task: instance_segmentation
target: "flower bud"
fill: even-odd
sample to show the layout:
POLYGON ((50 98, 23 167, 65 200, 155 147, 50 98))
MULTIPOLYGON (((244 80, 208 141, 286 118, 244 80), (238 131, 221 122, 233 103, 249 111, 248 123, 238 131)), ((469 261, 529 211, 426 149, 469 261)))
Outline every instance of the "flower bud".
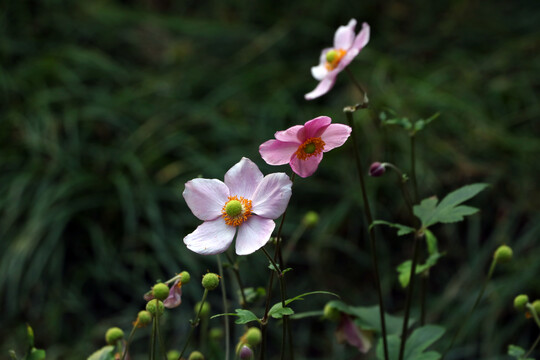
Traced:
POLYGON ((156 312, 158 316, 162 315, 164 311, 164 307, 163 302, 157 299, 152 299, 154 300, 149 301, 146 306, 146 310, 152 314, 154 316, 156 316, 156 312))
POLYGON ((200 315, 200 317, 206 317, 209 315, 210 311, 210 305, 209 303, 205 301, 202 305, 202 309, 201 306, 201 302, 197 302, 194 308, 194 310, 197 314, 198 312, 200 315), (199 313, 199 309, 200 309, 200 313, 199 313))
POLYGON ((202 353, 198 351, 193 351, 190 355, 188 359, 189 360, 203 360, 205 359, 202 353))
POLYGON ((514 300, 514 308, 519 311, 524 311, 527 303, 529 302, 529 299, 527 295, 523 294, 516 296, 514 300))
POLYGON ((252 347, 256 347, 260 343, 262 339, 262 335, 260 329, 255 327, 250 327, 247 331, 244 336, 245 336, 245 340, 246 344, 252 347))
POLYGON ((209 334, 209 338, 215 341, 218 341, 222 339, 224 334, 223 333, 223 329, 215 327, 217 328, 211 328, 209 334))
POLYGON ((369 175, 373 177, 378 177, 384 174, 385 172, 385 163, 375 162, 373 163, 372 163, 369 169, 369 175))
POLYGON ((168 297, 169 293, 169 288, 166 284, 162 283, 155 284, 152 290, 152 293, 155 298, 162 301, 168 297))
POLYGON ((305 214, 303 219, 302 220, 303 225, 307 227, 312 227, 316 226, 319 220, 319 216, 317 212, 313 211, 310 211, 305 214))
POLYGON ((327 303, 324 308, 323 314, 324 318, 325 318, 331 321, 336 322, 341 318, 341 314, 339 310, 330 303, 327 303))
POLYGON ((147 325, 151 322, 152 318, 152 316, 150 312, 145 310, 143 310, 138 313, 136 324, 140 327, 143 327, 147 325))
POLYGON ((124 337, 124 333, 120 328, 116 327, 113 327, 108 329, 106 333, 105 338, 107 344, 112 345, 116 344, 117 341, 122 339, 124 337))
POLYGON ((208 273, 203 276, 202 282, 202 286, 206 289, 209 290, 213 290, 217 288, 219 284, 219 277, 217 274, 213 273, 208 273))
POLYGON ((503 245, 496 250, 494 254, 494 258, 496 262, 501 264, 508 263, 512 258, 513 252, 512 250, 509 246, 503 245))
POLYGON ((180 352, 176 350, 171 350, 167 352, 167 360, 178 360, 178 359, 180 356, 180 352))
POLYGON ((190 276, 189 272, 185 271, 184 271, 180 273, 181 284, 182 283, 184 285, 190 282, 190 276))
POLYGON ((540 317, 540 300, 535 300, 532 304, 532 306, 538 316, 540 317))
POLYGON ((247 359, 253 359, 253 352, 249 346, 243 345, 239 352, 239 355, 240 359, 244 360, 247 359))

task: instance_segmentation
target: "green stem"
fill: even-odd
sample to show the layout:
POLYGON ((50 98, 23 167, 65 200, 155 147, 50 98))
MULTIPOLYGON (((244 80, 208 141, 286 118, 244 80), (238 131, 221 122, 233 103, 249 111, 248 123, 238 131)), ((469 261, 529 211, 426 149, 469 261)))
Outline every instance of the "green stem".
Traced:
POLYGON ((424 272, 424 275, 423 273, 421 278, 420 299, 420 305, 421 311, 420 322, 420 326, 424 326, 425 324, 426 310, 426 297, 428 284, 429 276, 429 272, 424 272))
POLYGON ((540 342, 540 335, 539 335, 536 340, 531 347, 524 357, 524 359, 527 359, 528 357, 540 342))
POLYGON ((237 281, 239 288, 242 300, 241 306, 245 309, 247 308, 247 301, 245 296, 243 283, 241 279, 239 270, 238 265, 238 263, 234 261, 233 260, 230 254, 226 251, 225 253, 227 257, 227 258, 231 265, 232 271, 237 281))
MULTIPOLYGON (((223 268, 220 257, 219 255, 216 255, 218 264, 218 271, 221 278, 221 290, 223 306, 223 312, 228 314, 228 308, 226 296, 226 291, 225 280, 223 274, 223 268)), ((228 316, 224 316, 225 338, 226 343, 225 344, 225 349, 226 353, 225 356, 225 360, 229 360, 230 346, 230 336, 229 321, 228 316)))
POLYGON ((363 87, 361 85, 355 78, 351 71, 347 66, 345 69, 347 74, 352 82, 362 95, 362 103, 367 105, 368 101, 367 93, 363 87))
POLYGON ((536 310, 532 305, 533 304, 527 303, 526 306, 528 310, 529 310, 535 321, 538 326, 539 328, 540 326, 540 321, 539 316, 536 310))
POLYGON ((165 349, 162 337, 161 336, 159 328, 159 317, 161 316, 157 316, 155 317, 156 329, 156 336, 157 336, 161 353, 165 358, 165 360, 167 360, 165 353, 165 349))
POLYGON ((121 360, 124 360, 128 351, 129 347, 135 332, 137 328, 137 325, 134 325, 131 331, 127 341, 126 346, 123 352, 121 360))
POLYGON ((401 339, 399 355, 399 360, 403 360, 406 341, 407 339, 407 333, 410 311, 414 289, 414 281, 416 277, 416 268, 418 255, 419 245, 419 240, 420 236, 417 230, 414 235, 413 250, 413 255, 410 273, 409 286, 406 298, 406 304, 404 317, 401 335, 401 339))
POLYGON ((260 248, 271 263, 273 265, 274 269, 278 274, 278 278, 281 278, 282 276, 281 268, 277 264, 264 247, 260 248))
POLYGON ((380 318, 383 342, 384 355, 386 360, 389 360, 386 326, 384 312, 384 306, 379 272, 378 267, 378 260, 376 250, 376 245, 374 227, 371 227, 373 220, 364 181, 363 169, 359 154, 359 150, 354 129, 354 124, 353 113, 359 108, 367 108, 367 102, 362 105, 344 108, 349 125, 352 129, 352 134, 351 136, 353 141, 355 161, 358 172, 361 187, 366 219, 368 227, 368 231, 370 243, 372 262, 377 290, 378 295, 380 318))
POLYGON ((201 306, 199 306, 198 310, 196 313, 195 320, 191 322, 191 328, 187 339, 178 359, 179 360, 181 360, 184 353, 185 352, 190 341, 193 333, 196 327, 198 326, 200 318, 200 313, 203 307, 202 305, 205 301, 208 293, 208 289, 205 289, 203 295, 201 302, 201 306))
POLYGON ((414 195, 415 203, 418 203, 419 199, 419 198, 416 173, 416 166, 415 145, 415 135, 411 135, 410 137, 411 149, 411 174, 413 187, 414 191, 414 195))
POLYGON ((452 339, 450 344, 442 355, 441 360, 444 359, 448 352, 452 347, 459 334, 464 327, 468 319, 470 319, 472 314, 476 308, 480 301, 483 295, 487 285, 493 274, 494 270, 496 266, 496 261, 497 260, 493 259, 487 276, 473 306, 465 317, 457 331, 454 335, 452 339))
POLYGON ((153 317, 152 326, 151 342, 150 351, 150 360, 155 360, 155 356, 156 340, 156 323, 155 316, 153 317))

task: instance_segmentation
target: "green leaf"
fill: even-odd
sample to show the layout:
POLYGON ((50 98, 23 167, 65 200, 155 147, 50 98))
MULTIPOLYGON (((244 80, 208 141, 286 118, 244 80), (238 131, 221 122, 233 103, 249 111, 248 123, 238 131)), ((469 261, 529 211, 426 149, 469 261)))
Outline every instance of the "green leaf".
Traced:
POLYGON ((115 347, 111 345, 108 345, 98 350, 88 357, 87 360, 114 360, 114 353, 115 347))
MULTIPOLYGON (((426 325, 415 330, 407 340, 404 353, 404 360, 436 360, 440 359, 441 355, 434 351, 424 352, 427 348, 441 337, 444 333, 445 329, 439 326, 433 325, 426 325)), ((389 354, 390 360, 397 360, 399 355, 400 339, 398 335, 389 335, 387 338, 389 354)), ((378 359, 384 359, 383 342, 379 340, 376 350, 376 355, 378 359)))
POLYGON ((30 349, 34 347, 34 332, 31 326, 27 324, 27 335, 29 343, 29 347, 30 349))
POLYGON ((425 228, 424 233, 427 245, 428 253, 431 254, 429 255, 438 253, 438 250, 437 239, 431 231, 425 228))
POLYGON ((512 356, 519 360, 536 360, 533 358, 524 358, 524 357, 526 354, 526 350, 518 346, 514 345, 509 345, 508 350, 508 355, 512 356))
POLYGON ((42 360, 46 359, 46 354, 45 350, 35 349, 37 348, 32 348, 30 352, 27 356, 26 359, 29 360, 42 360))
POLYGON ((18 360, 18 359, 14 350, 9 350, 9 352, 8 352, 11 358, 11 359, 18 360))
POLYGON ((312 311, 297 313, 291 316, 291 319, 293 319, 297 320, 309 317, 321 317, 324 315, 324 311, 320 310, 318 311, 312 311))
POLYGON ((285 315, 290 315, 294 314, 294 312, 292 308, 288 307, 282 307, 282 303, 277 303, 270 309, 268 315, 272 317, 277 319, 281 318, 285 315))
POLYGON ((438 201, 436 197, 432 197, 422 200, 421 204, 413 206, 413 213, 421 220, 423 228, 426 228, 437 223, 450 223, 463 220, 463 217, 476 213, 478 209, 460 204, 468 200, 473 197, 488 186, 489 184, 479 183, 477 184, 467 185, 450 193, 437 205, 438 201))
MULTIPOLYGON (((410 273, 412 264, 412 260, 408 260, 397 266, 396 270, 398 273, 398 277, 399 281, 403 288, 407 287, 410 281, 410 273)), ((438 259, 444 255, 444 253, 439 253, 437 252, 430 255, 424 264, 416 264, 415 274, 420 274, 437 264, 438 259)))
POLYGON ((242 309, 235 309, 235 313, 225 313, 214 315, 209 319, 212 319, 223 316, 236 316, 239 318, 235 320, 236 325, 237 324, 245 324, 254 321, 260 322, 260 319, 252 312, 248 310, 242 309))
POLYGON ((415 232, 415 229, 411 227, 396 223, 393 223, 381 220, 375 220, 370 226, 370 228, 376 225, 385 225, 393 228, 397 228, 398 230, 397 235, 400 236, 415 232))
MULTIPOLYGON (((266 294, 266 290, 262 287, 254 288, 252 287, 248 287, 243 289, 245 298, 248 303, 252 303, 257 300, 265 296, 266 294)), ((239 298, 241 298, 241 295, 239 290, 238 293, 239 298)))

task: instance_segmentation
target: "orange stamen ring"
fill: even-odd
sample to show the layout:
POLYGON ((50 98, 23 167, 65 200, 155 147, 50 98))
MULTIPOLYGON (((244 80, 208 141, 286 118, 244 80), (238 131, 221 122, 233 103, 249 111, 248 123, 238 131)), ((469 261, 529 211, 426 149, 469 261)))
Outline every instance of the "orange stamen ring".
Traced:
POLYGON ((310 157, 319 155, 324 149, 325 143, 319 136, 315 138, 309 138, 301 145, 300 145, 295 153, 296 157, 301 160, 305 160, 310 157), (305 152, 307 147, 309 150, 313 150, 313 146, 316 148, 312 151, 305 152))
POLYGON ((233 226, 239 226, 251 216, 252 205, 252 201, 242 197, 234 196, 229 196, 227 202, 223 207, 221 212, 226 224, 233 226), (231 216, 227 214, 226 210, 227 206, 231 201, 239 201, 242 206, 242 210, 239 214, 235 216, 231 216))
POLYGON ((325 66, 328 71, 331 71, 335 69, 338 65, 342 58, 346 55, 347 51, 342 49, 336 49, 335 51, 336 55, 332 62, 330 62, 326 61, 325 66))

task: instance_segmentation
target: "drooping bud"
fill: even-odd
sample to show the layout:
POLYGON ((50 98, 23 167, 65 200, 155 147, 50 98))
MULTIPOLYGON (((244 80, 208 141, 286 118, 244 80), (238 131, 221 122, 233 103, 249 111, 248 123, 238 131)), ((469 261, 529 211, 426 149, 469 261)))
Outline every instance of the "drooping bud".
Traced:
POLYGON ((200 314, 200 317, 207 317, 210 313, 210 305, 206 300, 202 305, 202 309, 201 306, 201 301, 197 302, 194 308, 194 310, 195 312, 200 314), (200 309, 200 313, 199 311, 200 309))
POLYGON ((253 359, 253 352, 251 348, 245 345, 243 345, 239 352, 239 355, 240 359, 245 360, 253 359))
POLYGON ((327 303, 324 308, 323 314, 324 318, 325 318, 331 321, 336 322, 341 318, 341 312, 335 307, 330 303, 327 303))
POLYGON ((527 303, 529 302, 529 299, 527 295, 523 294, 516 296, 514 300, 514 308, 519 311, 524 311, 527 303))
POLYGON ((190 355, 188 359, 189 360, 203 360, 205 359, 202 353, 198 351, 193 351, 190 355))
POLYGON ((164 312, 164 307, 163 302, 157 299, 152 299, 154 300, 149 301, 146 306, 146 310, 152 314, 154 316, 161 316, 164 312))
POLYGON ((182 284, 184 285, 190 282, 190 276, 189 272, 185 271, 181 272, 180 275, 182 284))
POLYGON ((375 162, 373 163, 372 163, 369 169, 369 175, 373 177, 377 177, 382 176, 385 172, 385 163, 375 162))
POLYGON ((140 327, 143 327, 147 325, 151 322, 152 318, 152 316, 150 312, 145 310, 143 310, 138 313, 136 324, 140 327))
POLYGON ((217 288, 219 284, 219 277, 217 274, 213 273, 208 273, 203 276, 202 282, 202 286, 206 289, 209 290, 213 290, 217 288))
POLYGON ((336 59, 337 61, 338 55, 339 57, 338 51, 334 50, 331 50, 326 53, 326 61, 329 63, 333 63, 336 59))
POLYGON ((494 254, 494 258, 496 262, 502 264, 507 263, 512 260, 513 253, 512 249, 508 246, 506 245, 502 245, 496 250, 494 254))
POLYGON ((120 340, 124 337, 124 333, 120 328, 116 327, 112 327, 107 330, 105 337, 106 342, 108 345, 112 345, 116 344, 117 341, 120 340))
POLYGON ((220 328, 214 327, 216 328, 211 328, 209 334, 209 338, 215 341, 218 341, 222 339, 224 334, 223 335, 223 330, 220 328))
POLYGON ((250 327, 247 331, 244 336, 245 336, 245 341, 249 346, 254 347, 261 343, 262 338, 262 334, 260 329, 255 327, 250 327))
POLYGON ((162 283, 155 284, 152 290, 152 293, 155 298, 162 301, 168 297, 169 293, 169 288, 166 284, 162 283))
POLYGON ((304 216, 304 217, 302 220, 303 225, 307 227, 312 227, 316 226, 319 220, 319 216, 317 212, 313 211, 308 211, 304 216))

